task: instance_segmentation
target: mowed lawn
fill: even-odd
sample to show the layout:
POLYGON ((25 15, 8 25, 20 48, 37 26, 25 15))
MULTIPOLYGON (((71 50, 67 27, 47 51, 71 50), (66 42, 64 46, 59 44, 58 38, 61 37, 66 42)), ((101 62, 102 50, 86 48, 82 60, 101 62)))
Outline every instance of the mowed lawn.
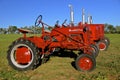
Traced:
POLYGON ((13 34, 5 34, 7 35, 0 34, 0 80, 120 80, 120 34, 106 34, 106 35, 110 40, 111 43, 107 51, 101 51, 96 59, 96 69, 94 71, 90 72, 85 72, 77 71, 72 65, 74 59, 69 57, 56 57, 58 56, 51 57, 49 61, 48 62, 41 65, 37 68, 35 70, 23 71, 17 71, 12 68, 9 66, 6 58, 7 54, 8 47, 12 42, 13 41, 22 36, 23 35, 13 34))

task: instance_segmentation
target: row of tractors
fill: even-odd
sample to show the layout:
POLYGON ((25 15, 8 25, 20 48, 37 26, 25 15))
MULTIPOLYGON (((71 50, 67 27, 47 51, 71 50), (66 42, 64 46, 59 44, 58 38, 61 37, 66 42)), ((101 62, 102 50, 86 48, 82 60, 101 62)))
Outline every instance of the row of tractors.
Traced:
POLYGON ((75 65, 77 70, 82 71, 92 71, 96 66, 96 57, 98 56, 99 52, 99 50, 107 50, 108 46, 109 46, 110 42, 108 38, 104 36, 104 24, 93 24, 92 22, 92 18, 90 15, 88 18, 88 22, 85 22, 85 18, 84 9, 82 12, 82 22, 79 22, 76 26, 74 23, 73 10, 71 5, 69 5, 70 9, 71 20, 70 24, 67 24, 66 26, 66 19, 61 26, 60 24, 59 26, 58 21, 56 22, 55 27, 51 27, 42 21, 42 15, 38 16, 38 17, 35 22, 35 26, 37 26, 41 25, 42 27, 42 35, 40 36, 35 36, 27 37, 26 34, 31 32, 30 30, 22 29, 18 29, 22 34, 23 32, 23 37, 21 37, 14 41, 9 47, 7 54, 7 58, 10 66, 17 70, 22 70, 22 71, 31 69, 35 69, 36 67, 42 63, 46 62, 50 57, 52 54, 56 54, 61 52, 65 54, 66 54, 65 50, 68 50, 72 52, 75 51, 79 52, 75 58, 75 65), (47 26, 53 29, 50 31, 45 29, 46 25, 47 26))

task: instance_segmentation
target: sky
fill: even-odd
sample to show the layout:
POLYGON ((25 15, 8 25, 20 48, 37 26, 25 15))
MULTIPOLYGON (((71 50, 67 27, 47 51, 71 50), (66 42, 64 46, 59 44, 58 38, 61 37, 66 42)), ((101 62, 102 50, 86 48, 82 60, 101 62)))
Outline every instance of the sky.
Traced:
MULTIPOLYGON (((82 19, 81 14, 82 16, 82 8, 86 9, 85 10, 86 19, 88 14, 89 15, 92 15, 93 19, 93 23, 98 24, 96 23, 102 24, 106 23, 114 25, 114 26, 119 25, 120 25, 120 0, 0 0, 0 28, 7 28, 10 26, 15 26, 19 27, 30 26, 34 25, 36 19, 38 15, 42 15, 43 17, 42 21, 52 26, 56 23, 57 20, 59 20, 59 24, 61 25, 66 18, 67 20, 68 25, 70 21, 70 10, 68 6, 70 3, 73 7, 74 11, 74 21, 75 23, 79 23, 82 19)), ((85 20, 87 21, 87 19, 85 20)))

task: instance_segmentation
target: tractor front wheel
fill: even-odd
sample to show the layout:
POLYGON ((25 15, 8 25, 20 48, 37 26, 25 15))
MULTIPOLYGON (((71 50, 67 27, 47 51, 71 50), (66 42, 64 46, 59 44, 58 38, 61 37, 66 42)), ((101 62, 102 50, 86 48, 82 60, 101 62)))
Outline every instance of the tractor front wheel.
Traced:
POLYGON ((96 58, 98 56, 99 52, 99 50, 97 46, 93 44, 89 46, 92 48, 93 56, 96 58))
POLYGON ((31 42, 27 40, 23 39, 19 39, 15 41, 11 44, 7 53, 7 57, 9 65, 13 67, 14 69, 19 70, 21 71, 30 69, 34 69, 39 62, 38 60, 39 58, 38 54, 39 52, 38 48, 31 42))
POLYGON ((94 68, 95 70, 96 65, 96 61, 94 57, 92 55, 86 54, 80 54, 82 55, 78 56, 75 62, 76 69, 80 71, 88 72, 93 70, 94 68))

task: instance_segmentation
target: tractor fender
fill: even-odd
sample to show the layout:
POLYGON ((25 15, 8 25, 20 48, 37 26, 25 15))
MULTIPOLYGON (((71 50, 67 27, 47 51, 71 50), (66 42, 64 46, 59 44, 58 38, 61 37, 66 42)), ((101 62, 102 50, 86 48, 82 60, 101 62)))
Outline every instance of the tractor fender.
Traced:
POLYGON ((38 48, 42 48, 42 50, 45 46, 45 43, 43 39, 40 37, 39 37, 33 36, 35 37, 30 37, 29 40, 35 44, 38 48))
MULTIPOLYGON (((44 49, 45 48, 45 44, 44 40, 40 37, 34 36, 30 37, 25 37, 27 38, 22 37, 22 38, 30 41, 35 44, 36 47, 44 49)), ((19 39, 21 39, 20 37, 19 39)))

